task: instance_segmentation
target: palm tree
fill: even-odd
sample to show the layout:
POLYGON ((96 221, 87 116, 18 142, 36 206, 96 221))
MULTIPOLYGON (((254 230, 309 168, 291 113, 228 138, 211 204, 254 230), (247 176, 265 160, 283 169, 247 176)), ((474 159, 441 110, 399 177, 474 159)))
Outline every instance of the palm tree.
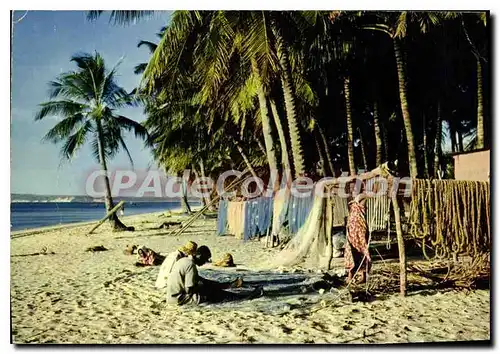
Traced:
POLYGON ((431 27, 438 24, 442 18, 442 14, 435 12, 417 12, 401 11, 403 12, 383 13, 380 19, 382 23, 377 23, 373 25, 365 25, 361 28, 380 31, 387 34, 392 41, 396 62, 398 76, 400 104, 408 147, 408 158, 410 170, 410 176, 415 179, 418 175, 418 169, 416 153, 415 141, 409 107, 407 89, 407 78, 406 65, 404 57, 403 43, 403 39, 407 37, 407 31, 408 27, 416 24, 419 32, 424 33, 428 32, 431 27))
POLYGON ((280 64, 282 72, 280 76, 281 80, 288 124, 291 143, 292 153, 295 175, 296 178, 304 175, 305 171, 304 154, 303 152, 302 141, 299 130, 298 121, 296 116, 295 99, 292 84, 291 72, 287 48, 286 48, 280 35, 277 35, 277 52, 279 56, 280 64))
POLYGON ((434 177, 439 179, 440 175, 442 152, 442 126, 441 107, 441 103, 442 102, 438 101, 437 108, 436 127, 435 140, 435 144, 434 167, 434 177))
POLYGON ((344 76, 344 89, 345 103, 346 115, 347 137, 347 141, 348 157, 350 174, 353 176, 356 175, 356 169, 354 157, 354 144, 353 125, 351 111, 350 81, 349 76, 344 76))
POLYGON ((378 105, 377 101, 375 101, 373 107, 373 116, 374 128, 376 147, 376 165, 377 167, 381 165, 382 163, 382 136, 381 129, 379 121, 379 114, 378 105))
MULTIPOLYGON (((107 163, 120 149, 124 150, 132 163, 131 155, 123 139, 123 131, 133 131, 135 136, 143 139, 147 139, 147 132, 142 125, 118 113, 118 109, 135 104, 133 97, 117 84, 115 80, 117 66, 110 70, 106 68, 104 60, 98 53, 92 54, 83 53, 75 55, 70 60, 77 65, 77 70, 64 73, 58 76, 56 80, 50 82, 49 101, 40 104, 40 109, 35 117, 36 121, 52 116, 58 116, 62 118, 43 138, 56 144, 63 143, 61 150, 62 159, 70 160, 75 154, 89 139, 94 157, 99 163, 104 174, 105 200, 106 211, 110 211, 114 207, 108 175, 107 163)), ((113 229, 117 231, 126 229, 114 213, 110 219, 113 229)))
POLYGON ((276 126, 280 142, 281 150, 282 163, 285 171, 291 171, 291 166, 289 157, 288 146, 285 134, 285 132, 281 123, 281 120, 277 110, 276 104, 274 100, 270 98, 270 104, 274 122, 276 126))

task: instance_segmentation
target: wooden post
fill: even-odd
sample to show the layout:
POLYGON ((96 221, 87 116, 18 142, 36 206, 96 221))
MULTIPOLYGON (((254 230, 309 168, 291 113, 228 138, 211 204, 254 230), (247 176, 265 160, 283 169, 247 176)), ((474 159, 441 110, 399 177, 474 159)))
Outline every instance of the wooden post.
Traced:
POLYGON ((331 270, 331 264, 333 257, 333 242, 332 238, 333 216, 333 202, 331 196, 332 195, 328 195, 325 202, 326 206, 325 220, 324 221, 325 226, 326 246, 327 247, 326 252, 326 261, 325 266, 326 270, 331 270))
POLYGON ((108 212, 105 217, 98 222, 89 232, 88 234, 90 235, 94 231, 107 220, 110 216, 114 214, 119 210, 120 210, 123 205, 124 205, 125 201, 121 201, 113 207, 113 209, 108 212))
POLYGON ((397 198, 397 188, 391 197, 392 201, 394 213, 396 228, 397 237, 399 254, 400 268, 400 293, 402 296, 406 296, 407 285, 406 262, 405 246, 404 242, 402 229, 401 224, 400 210, 397 198))

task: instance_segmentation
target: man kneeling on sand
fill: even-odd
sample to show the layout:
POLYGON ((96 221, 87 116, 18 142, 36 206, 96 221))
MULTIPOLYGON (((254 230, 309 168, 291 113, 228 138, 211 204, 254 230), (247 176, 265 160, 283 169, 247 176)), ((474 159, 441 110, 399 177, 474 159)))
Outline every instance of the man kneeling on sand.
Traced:
POLYGON ((213 303, 227 300, 246 299, 252 299, 263 295, 263 290, 260 286, 247 294, 237 294, 223 290, 233 287, 240 287, 242 282, 239 277, 235 282, 227 283, 221 283, 202 278, 198 274, 197 266, 201 266, 210 261, 211 253, 207 246, 200 246, 197 250, 194 256, 188 256, 178 260, 174 265, 167 280, 167 303, 180 305, 191 304, 199 304, 205 302, 213 303))
POLYGON ((197 244, 192 241, 188 241, 185 245, 167 255, 167 256, 162 264, 155 284, 156 288, 161 289, 165 287, 167 282, 168 277, 172 270, 174 265, 180 259, 189 256, 194 256, 197 249, 197 244))

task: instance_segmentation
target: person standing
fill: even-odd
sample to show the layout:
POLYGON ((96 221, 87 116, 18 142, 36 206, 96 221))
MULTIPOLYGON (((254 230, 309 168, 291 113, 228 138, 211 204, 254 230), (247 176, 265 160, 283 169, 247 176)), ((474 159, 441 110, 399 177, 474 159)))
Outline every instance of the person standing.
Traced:
POLYGON ((351 281, 358 270, 361 272, 361 282, 365 282, 369 271, 371 267, 371 257, 369 252, 368 237, 368 229, 366 219, 366 194, 358 194, 353 201, 349 202, 349 213, 347 225, 347 240, 344 253, 345 265, 348 275, 347 282, 351 281))

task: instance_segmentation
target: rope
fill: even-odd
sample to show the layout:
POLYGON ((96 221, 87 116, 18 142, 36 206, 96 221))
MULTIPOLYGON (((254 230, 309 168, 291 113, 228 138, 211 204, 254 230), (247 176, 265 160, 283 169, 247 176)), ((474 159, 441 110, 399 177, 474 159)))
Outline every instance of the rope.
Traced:
POLYGON ((410 232, 412 236, 421 240, 423 254, 427 259, 431 259, 426 250, 429 244, 434 251, 434 258, 448 258, 452 255, 454 259, 460 254, 466 254, 474 258, 490 250, 490 220, 489 216, 490 200, 489 182, 445 180, 428 180, 414 179, 413 183, 412 198, 410 210, 410 232))

